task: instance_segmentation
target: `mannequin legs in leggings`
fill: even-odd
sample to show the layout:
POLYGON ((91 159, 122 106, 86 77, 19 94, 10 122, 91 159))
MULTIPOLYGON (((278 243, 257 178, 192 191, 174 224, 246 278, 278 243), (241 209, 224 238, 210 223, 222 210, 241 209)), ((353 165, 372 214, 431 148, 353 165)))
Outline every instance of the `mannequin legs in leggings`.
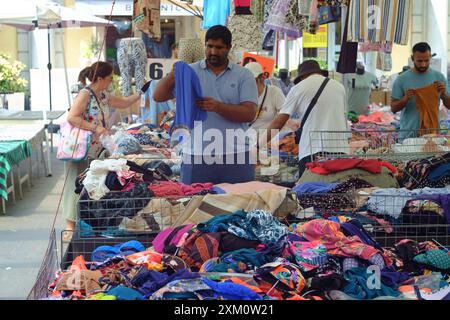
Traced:
POLYGON ((132 76, 134 75, 137 90, 138 89, 142 88, 145 83, 145 69, 147 62, 147 56, 144 42, 140 39, 133 38, 131 39, 122 39, 120 42, 117 55, 118 55, 118 62, 121 74, 122 86, 122 96, 131 96, 132 94, 131 86, 132 82, 132 76))

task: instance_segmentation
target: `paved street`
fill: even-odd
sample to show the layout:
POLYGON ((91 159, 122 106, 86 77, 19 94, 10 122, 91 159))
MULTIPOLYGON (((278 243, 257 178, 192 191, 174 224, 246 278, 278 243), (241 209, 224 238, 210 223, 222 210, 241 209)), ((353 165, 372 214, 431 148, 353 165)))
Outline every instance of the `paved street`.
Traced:
MULTIPOLYGON (((25 299, 30 291, 34 284, 46 250, 50 233, 50 229, 61 194, 64 180, 64 164, 55 158, 55 153, 52 153, 52 177, 43 177, 42 168, 40 177, 34 177, 34 186, 29 191, 24 183, 24 199, 20 201, 17 195, 17 201, 15 205, 11 201, 7 203, 7 210, 6 215, 0 214, 0 266, 0 299, 25 299)), ((60 210, 56 225, 58 243, 59 247, 60 233, 64 224, 60 210)))

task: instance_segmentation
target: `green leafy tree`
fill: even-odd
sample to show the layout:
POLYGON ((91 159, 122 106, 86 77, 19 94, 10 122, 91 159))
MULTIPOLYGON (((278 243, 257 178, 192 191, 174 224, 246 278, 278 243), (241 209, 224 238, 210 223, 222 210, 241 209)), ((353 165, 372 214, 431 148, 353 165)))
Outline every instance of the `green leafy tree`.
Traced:
POLYGON ((7 94, 17 92, 25 92, 27 89, 27 80, 21 77, 21 72, 25 69, 25 65, 19 61, 15 60, 12 60, 10 56, 4 53, 0 53, 0 94, 7 94))

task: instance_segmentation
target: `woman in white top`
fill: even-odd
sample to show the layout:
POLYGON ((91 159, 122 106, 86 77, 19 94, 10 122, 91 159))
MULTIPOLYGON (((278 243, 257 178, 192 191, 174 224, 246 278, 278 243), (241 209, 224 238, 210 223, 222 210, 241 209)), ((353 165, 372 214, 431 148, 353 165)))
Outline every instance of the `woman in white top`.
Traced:
POLYGON ((262 66, 256 62, 252 62, 244 66, 253 73, 257 84, 259 100, 258 109, 255 119, 250 125, 251 128, 256 130, 261 129, 267 129, 272 121, 277 116, 285 101, 285 97, 281 89, 275 86, 265 84, 265 75, 262 66))

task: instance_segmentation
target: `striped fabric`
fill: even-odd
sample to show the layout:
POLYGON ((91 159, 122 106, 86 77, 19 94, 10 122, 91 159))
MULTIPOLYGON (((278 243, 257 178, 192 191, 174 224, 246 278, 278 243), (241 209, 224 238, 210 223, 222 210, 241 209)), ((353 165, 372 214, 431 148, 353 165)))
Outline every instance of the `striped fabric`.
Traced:
POLYGON ((277 211, 283 203, 286 198, 287 191, 285 190, 261 190, 253 193, 237 194, 230 194, 218 195, 210 194, 200 197, 193 197, 182 214, 178 217, 174 223, 174 227, 191 223, 195 224, 202 223, 216 216, 223 215, 232 214, 239 210, 252 211, 258 209, 273 213, 277 211))
POLYGON ((11 168, 13 166, 18 164, 22 161, 31 156, 31 149, 30 144, 26 141, 5 141, 0 143, 0 196, 7 200, 8 196, 7 189, 7 175, 11 168))
POLYGON ((0 155, 0 197, 3 197, 6 201, 8 197, 7 188, 7 177, 8 173, 10 170, 10 166, 8 162, 4 156, 0 155))
POLYGON ((412 0, 358 0, 351 1, 349 13, 349 26, 347 40, 351 42, 360 42, 383 43, 390 42, 402 45, 407 45, 410 28, 410 24, 412 9, 412 0))

